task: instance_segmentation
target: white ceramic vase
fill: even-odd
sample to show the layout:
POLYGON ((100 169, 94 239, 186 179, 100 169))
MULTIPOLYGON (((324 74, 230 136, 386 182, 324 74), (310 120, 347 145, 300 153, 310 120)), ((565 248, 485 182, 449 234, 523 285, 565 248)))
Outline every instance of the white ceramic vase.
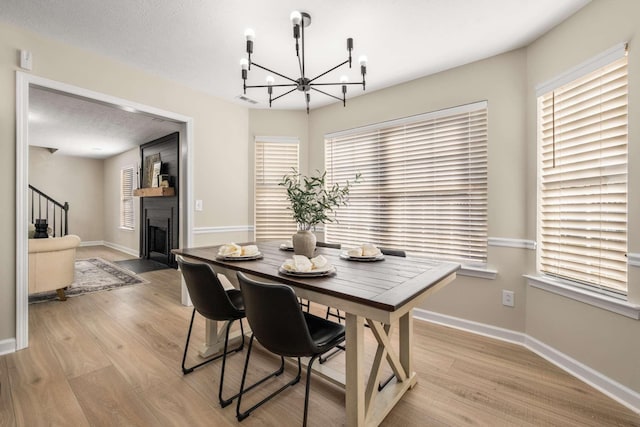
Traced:
POLYGON ((292 242, 293 246, 294 254, 299 255, 303 255, 309 258, 313 258, 316 245, 316 238, 315 234, 308 230, 300 230, 292 236, 292 242))

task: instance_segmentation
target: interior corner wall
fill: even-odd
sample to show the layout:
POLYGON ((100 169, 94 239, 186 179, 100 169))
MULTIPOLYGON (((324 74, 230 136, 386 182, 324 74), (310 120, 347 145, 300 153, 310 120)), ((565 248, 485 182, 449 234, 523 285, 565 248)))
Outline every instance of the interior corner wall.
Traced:
POLYGON ((205 209, 194 216, 194 223, 189 227, 214 228, 251 224, 245 195, 250 183, 245 172, 248 168, 248 109, 165 79, 106 57, 43 37, 8 24, 0 23, 0 30, 0 105, 0 142, 4 155, 0 157, 1 191, 7 207, 0 210, 0 232, 5 238, 0 241, 0 269, 3 273, 3 279, 0 283, 0 342, 16 338, 16 222, 15 211, 16 189, 16 75, 19 62, 19 50, 24 49, 32 52, 34 75, 175 113, 193 119, 192 171, 193 176, 192 191, 194 199, 202 199, 205 209))
MULTIPOLYGON (((60 203, 69 202, 68 221, 68 233, 78 235, 83 242, 103 240, 104 211, 103 206, 103 161, 101 160, 62 155, 58 153, 51 153, 46 148, 30 147, 29 152, 29 183, 60 203)), ((35 217, 39 216, 36 208, 35 217)), ((49 220, 50 226, 53 219, 49 220)))
MULTIPOLYGON (((525 239, 525 196, 522 190, 525 186, 525 83, 526 59, 524 50, 520 49, 396 86, 348 99, 346 108, 338 104, 312 110, 309 123, 309 169, 324 169, 324 134, 484 100, 488 101, 488 131, 489 135, 488 154, 488 233, 490 237, 525 239)), ((525 314, 526 284, 522 276, 522 265, 529 250, 489 246, 488 260, 490 265, 498 271, 497 279, 490 280, 460 276, 452 283, 428 299, 421 307, 427 310, 521 332, 525 330, 525 314), (516 303, 514 309, 501 304, 501 289, 514 290, 516 303)))
MULTIPOLYGON (((536 140, 536 102, 535 86, 547 81, 622 42, 629 41, 628 154, 628 252, 640 253, 640 192, 637 187, 640 180, 640 45, 640 2, 632 0, 594 0, 567 20, 527 47, 527 98, 527 182, 522 192, 527 195, 527 235, 533 240, 536 234, 536 193, 537 189, 536 140)), ((640 321, 623 316, 538 289, 529 287, 526 303, 526 330, 527 334, 640 394, 640 321)), ((640 268, 629 266, 628 284, 630 301, 640 304, 640 268)), ((535 258, 529 261, 530 269, 524 273, 535 273, 535 258)))

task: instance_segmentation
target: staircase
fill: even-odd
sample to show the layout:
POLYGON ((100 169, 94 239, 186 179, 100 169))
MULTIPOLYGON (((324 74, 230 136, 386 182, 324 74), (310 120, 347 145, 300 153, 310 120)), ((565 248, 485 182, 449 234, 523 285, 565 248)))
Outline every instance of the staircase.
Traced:
POLYGON ((55 200, 40 190, 29 184, 29 193, 30 223, 35 224, 35 219, 46 219, 49 227, 51 227, 53 237, 60 236, 68 235, 68 214, 69 206, 68 202, 61 203, 55 200))

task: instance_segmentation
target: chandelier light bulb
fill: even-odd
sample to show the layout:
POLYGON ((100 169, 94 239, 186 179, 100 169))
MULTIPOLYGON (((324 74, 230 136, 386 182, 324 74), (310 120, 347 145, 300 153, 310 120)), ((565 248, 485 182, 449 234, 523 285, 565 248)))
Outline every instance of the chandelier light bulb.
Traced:
POLYGON ((247 41, 253 41, 255 37, 255 32, 253 29, 249 28, 247 28, 244 33, 244 35, 247 41))
POLYGON ((366 66, 368 61, 367 57, 364 55, 363 55, 359 57, 359 64, 362 66, 366 66))
POLYGON ((342 83, 343 84, 348 82, 349 81, 348 76, 344 75, 343 74, 340 78, 340 83, 342 83))
POLYGON ((269 76, 266 77, 266 82, 268 86, 270 86, 275 82, 274 77, 269 75, 269 76))
POLYGON ((293 25, 300 25, 302 21, 302 14, 298 11, 293 11, 290 16, 290 19, 293 25))
POLYGON ((240 65, 243 71, 248 69, 248 60, 246 58, 242 58, 240 61, 240 65))

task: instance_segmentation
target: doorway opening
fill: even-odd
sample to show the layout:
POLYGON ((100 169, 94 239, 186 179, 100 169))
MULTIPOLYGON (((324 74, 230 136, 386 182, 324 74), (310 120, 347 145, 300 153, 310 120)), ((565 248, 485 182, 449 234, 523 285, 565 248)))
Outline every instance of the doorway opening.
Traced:
MULTIPOLYGON (((121 110, 137 112, 181 124, 183 129, 180 133, 180 148, 181 180, 185 184, 178 201, 179 208, 184 214, 180 216, 180 245, 189 246, 192 240, 191 227, 193 215, 191 199, 192 199, 192 161, 189 154, 193 152, 193 118, 124 99, 17 71, 16 76, 16 342, 15 349, 19 350, 27 347, 29 334, 28 327, 28 247, 27 234, 28 210, 29 130, 29 93, 32 88, 41 88, 80 98, 121 110)), ((186 289, 183 284, 181 301, 186 305, 190 303, 186 289)))

